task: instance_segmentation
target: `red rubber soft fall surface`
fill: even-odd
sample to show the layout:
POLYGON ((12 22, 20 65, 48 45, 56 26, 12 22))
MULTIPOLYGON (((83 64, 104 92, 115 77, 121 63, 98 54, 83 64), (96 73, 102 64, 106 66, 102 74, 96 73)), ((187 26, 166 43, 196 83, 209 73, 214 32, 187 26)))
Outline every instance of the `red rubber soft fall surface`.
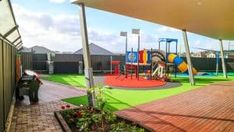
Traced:
POLYGON ((147 88, 158 87, 162 86, 166 84, 166 82, 159 80, 149 80, 145 79, 142 77, 139 78, 139 80, 134 76, 133 75, 131 79, 131 76, 127 76, 129 77, 127 78, 126 79, 124 75, 119 76, 117 75, 106 75, 105 78, 105 85, 117 87, 130 88, 147 88))

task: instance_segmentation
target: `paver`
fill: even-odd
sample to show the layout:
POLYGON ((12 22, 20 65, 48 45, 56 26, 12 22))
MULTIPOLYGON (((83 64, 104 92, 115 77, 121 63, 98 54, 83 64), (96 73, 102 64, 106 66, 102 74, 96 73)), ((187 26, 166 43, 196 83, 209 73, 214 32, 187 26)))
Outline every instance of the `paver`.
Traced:
MULTIPOLYGON (((22 102, 16 102, 16 104, 12 120, 11 129, 10 127, 10 132, 58 132, 62 131, 62 130, 53 113, 55 111, 61 110, 61 106, 66 104, 68 104, 60 100, 63 98, 77 96, 81 96, 86 94, 85 90, 76 89, 62 85, 45 81, 43 81, 43 85, 41 87, 39 91, 39 102, 38 104, 30 105, 30 103, 28 97, 25 97, 25 100, 22 102)), ((72 105, 71 105, 71 107, 76 107, 72 105)))

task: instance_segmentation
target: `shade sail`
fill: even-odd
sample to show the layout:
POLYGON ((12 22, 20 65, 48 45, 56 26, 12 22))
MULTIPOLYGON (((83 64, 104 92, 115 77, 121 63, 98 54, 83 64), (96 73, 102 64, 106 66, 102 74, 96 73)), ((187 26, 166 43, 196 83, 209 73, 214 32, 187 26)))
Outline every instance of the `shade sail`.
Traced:
MULTIPOLYGON (((14 15, 13 11, 11 7, 11 4, 9 0, 1 0, 0 3, 0 35, 5 39, 9 40, 10 42, 14 42, 20 35, 18 28, 16 28, 17 26, 14 15)), ((13 45, 17 43, 12 43, 13 45)))
POLYGON ((173 27, 179 29, 186 29, 187 31, 210 37, 215 39, 234 40, 234 0, 78 0, 73 3, 79 4, 77 3, 84 3, 85 6, 106 11, 119 14, 136 18, 168 26, 173 27))

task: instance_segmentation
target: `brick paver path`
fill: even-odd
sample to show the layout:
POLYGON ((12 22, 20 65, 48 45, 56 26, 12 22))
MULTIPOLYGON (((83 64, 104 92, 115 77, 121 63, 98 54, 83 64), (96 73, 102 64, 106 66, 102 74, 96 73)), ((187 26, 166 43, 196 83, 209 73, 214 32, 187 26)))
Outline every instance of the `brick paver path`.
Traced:
MULTIPOLYGON (((59 124, 54 116, 54 111, 61 110, 61 106, 66 104, 65 102, 61 101, 60 100, 64 98, 69 98, 69 97, 85 95, 87 91, 80 89, 76 89, 62 85, 46 81, 43 81, 43 85, 41 87, 39 91, 39 103, 34 105, 30 105, 27 96, 23 102, 17 102, 15 108, 12 120, 12 122, 10 130, 12 132, 58 132, 62 131, 59 125, 59 124)), ((75 106, 70 105, 73 107, 75 106)))
POLYGON ((196 132, 200 131, 205 132, 215 132, 230 131, 234 132, 234 82, 228 82, 221 84, 215 84, 208 86, 204 88, 193 90, 179 95, 168 97, 168 98, 137 106, 137 107, 117 112, 120 115, 140 123, 157 131, 168 132, 179 132, 192 131, 196 132))

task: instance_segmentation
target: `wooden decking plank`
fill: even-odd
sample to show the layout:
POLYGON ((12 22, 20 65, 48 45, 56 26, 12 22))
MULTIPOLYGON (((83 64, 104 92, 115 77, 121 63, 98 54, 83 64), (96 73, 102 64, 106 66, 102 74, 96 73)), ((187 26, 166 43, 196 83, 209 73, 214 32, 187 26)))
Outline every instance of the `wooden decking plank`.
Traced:
POLYGON ((156 131, 221 131, 234 131, 233 127, 234 113, 234 87, 233 89, 234 82, 229 82, 226 84, 211 85, 204 88, 193 90, 189 92, 184 93, 180 95, 173 96, 162 100, 156 101, 151 102, 143 105, 138 106, 130 110, 128 109, 123 111, 117 112, 121 115, 124 114, 133 120, 144 120, 142 123, 152 128, 156 131), (133 116, 130 114, 134 113, 133 116))

